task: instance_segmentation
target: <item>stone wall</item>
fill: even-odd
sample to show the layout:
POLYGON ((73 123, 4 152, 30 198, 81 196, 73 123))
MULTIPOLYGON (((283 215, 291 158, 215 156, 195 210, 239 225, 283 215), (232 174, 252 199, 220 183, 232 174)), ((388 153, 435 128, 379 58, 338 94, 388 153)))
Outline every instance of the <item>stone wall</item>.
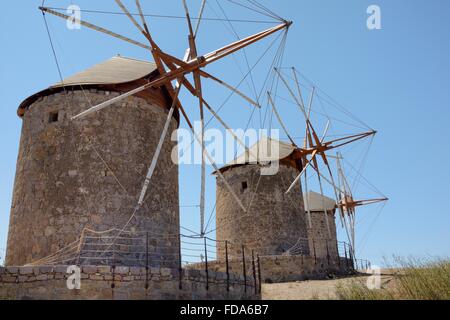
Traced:
POLYGON ((340 260, 330 260, 322 258, 316 258, 309 256, 266 256, 261 258, 261 268, 262 282, 276 283, 316 279, 325 279, 331 277, 347 275, 353 272, 350 262, 344 258, 340 258, 340 260))
MULTIPOLYGON (((275 283, 317 279, 324 279, 335 276, 344 276, 353 273, 354 271, 350 260, 341 257, 339 260, 335 259, 315 258, 312 256, 287 256, 276 255, 272 256, 259 256, 259 266, 258 261, 255 256, 255 272, 253 272, 253 259, 245 259, 245 273, 247 279, 252 280, 256 277, 259 282, 259 267, 261 271, 261 283, 275 283)), ((244 275, 244 267, 242 259, 228 260, 229 272, 244 275)), ((208 262, 208 269, 217 272, 226 272, 226 261, 222 260, 218 260, 208 262)), ((190 265, 189 268, 200 269, 205 269, 205 263, 190 265)))
MULTIPOLYGON (((161 268, 149 268, 148 273, 145 268, 131 267, 120 267, 112 268, 108 266, 83 266, 81 272, 81 290, 71 290, 67 289, 68 266, 37 266, 35 267, 14 267, 0 268, 0 300, 5 299, 13 300, 24 299, 56 299, 60 300, 79 299, 98 299, 107 300, 114 299, 118 300, 131 299, 141 300, 146 299, 225 299, 229 300, 238 299, 259 299, 260 295, 251 290, 245 292, 243 279, 240 275, 230 274, 230 289, 227 292, 226 279, 226 273, 210 271, 208 275, 209 288, 206 290, 206 275, 203 271, 195 270, 184 270, 180 289, 179 274, 177 269, 161 268)), ((254 286, 253 280, 248 280, 247 285, 254 286)))
POLYGON ((337 239, 335 217, 334 209, 333 211, 327 211, 327 218, 330 230, 330 234, 328 233, 327 222, 325 219, 325 212, 310 212, 311 218, 311 228, 308 228, 308 235, 310 250, 311 255, 320 258, 327 258, 328 254, 333 260, 338 254, 337 239))
MULTIPOLYGON (((299 183, 289 194, 285 193, 291 183, 299 173, 295 168, 281 164, 278 173, 272 176, 260 176, 261 167, 257 165, 245 165, 231 168, 224 172, 224 176, 247 209, 245 214, 221 179, 217 178, 216 204, 217 202, 216 215, 216 239, 226 239, 235 244, 228 247, 230 257, 240 258, 242 254, 240 244, 245 244, 246 252, 254 251, 264 255, 272 255, 281 254, 296 244, 300 238, 307 238, 305 214, 301 189, 299 183)), ((222 260, 225 256, 224 242, 218 242, 218 258, 222 260)), ((307 246, 304 253, 308 253, 307 246)))
MULTIPOLYGON (((71 117, 90 107, 117 96, 119 93, 92 89, 83 91, 68 91, 66 96, 63 92, 44 97, 33 103, 24 115, 12 204, 7 248, 6 265, 24 265, 52 254, 77 239, 85 227, 100 231, 121 227, 128 221, 136 205, 143 182, 167 117, 167 111, 162 107, 133 96, 80 120, 70 121, 71 117)), ((146 230, 153 236, 149 262, 156 266, 173 267, 177 266, 179 222, 178 169, 171 159, 171 152, 176 143, 170 140, 171 132, 177 128, 177 121, 173 119, 143 206, 131 221, 128 230, 139 231, 146 230)), ((105 259, 94 264, 113 264, 105 259)), ((122 264, 134 264, 126 260, 122 264)))

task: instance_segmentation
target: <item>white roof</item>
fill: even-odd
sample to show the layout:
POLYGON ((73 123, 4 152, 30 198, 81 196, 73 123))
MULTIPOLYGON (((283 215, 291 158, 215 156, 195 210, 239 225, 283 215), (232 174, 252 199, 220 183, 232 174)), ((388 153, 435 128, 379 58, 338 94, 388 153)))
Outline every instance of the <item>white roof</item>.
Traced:
MULTIPOLYGON (((145 77, 157 69, 155 63, 119 56, 115 56, 108 60, 93 66, 87 69, 69 77, 63 80, 64 86, 105 84, 117 84, 131 82, 145 77)), ((62 87, 63 83, 58 83, 51 87, 52 88, 62 87)))
POLYGON ((157 69, 155 63, 154 63, 120 56, 116 56, 108 60, 93 66, 87 69, 69 77, 63 80, 63 83, 60 82, 46 89, 34 94, 23 101, 18 108, 18 114, 21 118, 29 106, 33 103, 41 96, 45 95, 55 89, 61 88, 65 86, 92 85, 115 85, 129 83, 143 78, 148 76, 157 69))
POLYGON ((221 169, 222 169, 236 165, 248 164, 265 163, 280 160, 285 158, 291 155, 297 148, 291 144, 283 142, 273 139, 266 137, 262 137, 260 140, 249 148, 243 153, 233 160, 224 165, 221 169))
POLYGON ((308 199, 305 202, 305 210, 313 212, 330 211, 336 208, 336 202, 335 200, 328 197, 322 195, 313 191, 309 191, 309 192, 304 194, 304 200, 308 199))

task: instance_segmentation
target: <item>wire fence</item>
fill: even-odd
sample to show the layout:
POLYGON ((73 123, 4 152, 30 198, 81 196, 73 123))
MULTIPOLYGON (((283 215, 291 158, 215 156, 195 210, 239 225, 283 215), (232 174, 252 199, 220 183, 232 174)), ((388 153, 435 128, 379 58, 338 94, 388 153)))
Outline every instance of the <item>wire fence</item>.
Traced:
POLYGON ((355 270, 361 270, 359 271, 366 270, 367 270, 371 268, 371 262, 369 260, 363 259, 356 259, 354 260, 355 266, 355 270))
POLYGON ((226 273, 226 287, 229 292, 230 286, 238 284, 244 286, 244 291, 247 293, 253 292, 257 294, 261 292, 261 276, 259 256, 253 251, 246 248, 245 245, 237 244, 227 240, 218 240, 207 237, 197 237, 181 235, 180 240, 180 247, 182 259, 182 267, 189 269, 198 269, 204 271, 208 282, 209 271, 226 273), (238 275, 241 281, 237 282, 232 280, 231 274, 238 275))
POLYGON ((246 293, 260 293, 260 267, 259 258, 255 252, 247 249, 242 245, 237 245, 227 241, 219 241, 211 238, 179 234, 173 235, 161 235, 148 232, 134 232, 115 229, 100 232, 84 229, 79 239, 67 245, 51 255, 33 262, 29 265, 109 265, 113 267, 122 266, 145 267, 147 271, 150 267, 165 267, 178 270, 180 289, 186 276, 186 270, 200 270, 204 276, 201 280, 209 290, 211 272, 225 272, 225 284, 228 292, 231 286, 243 286, 246 293), (217 263, 219 256, 217 251, 218 243, 223 243, 225 247, 224 261, 223 265, 217 263), (228 254, 228 250, 236 252, 239 248, 240 257, 228 254), (230 266, 232 261, 235 266, 230 266))
MULTIPOLYGON (((115 229, 100 232, 84 229, 79 239, 69 244, 53 254, 42 259, 35 261, 30 265, 102 265, 144 267, 148 270, 151 267, 164 267, 179 270, 180 288, 187 270, 199 270, 203 273, 205 286, 209 288, 209 279, 210 272, 222 272, 226 274, 226 286, 228 291, 232 285, 243 285, 245 291, 252 290, 257 294, 261 289, 261 258, 257 250, 252 250, 244 244, 235 243, 227 240, 218 240, 206 237, 178 234, 159 234, 142 231, 127 231, 115 229)), ((368 260, 354 258, 351 245, 345 242, 326 239, 316 239, 300 238, 297 242, 281 255, 286 256, 303 256, 313 257, 316 263, 326 258, 328 265, 343 265, 349 270, 361 270, 370 268, 371 264, 368 260)))
POLYGON ((111 229, 106 231, 100 232, 84 229, 81 234, 80 238, 59 250, 51 255, 33 262, 32 265, 52 265, 63 264, 86 265, 136 266, 140 267, 153 266, 167 267, 172 268, 178 265, 180 259, 179 244, 179 234, 172 235, 162 234, 158 234, 142 231, 126 231, 118 229, 111 229))

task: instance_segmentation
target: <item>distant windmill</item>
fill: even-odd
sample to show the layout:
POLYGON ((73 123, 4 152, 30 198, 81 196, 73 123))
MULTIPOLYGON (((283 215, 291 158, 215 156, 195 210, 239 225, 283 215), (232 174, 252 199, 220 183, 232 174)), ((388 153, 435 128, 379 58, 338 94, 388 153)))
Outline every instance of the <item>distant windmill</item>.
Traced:
MULTIPOLYGON (((293 75, 296 85, 297 95, 293 90, 284 76, 278 69, 275 70, 302 113, 304 117, 306 125, 306 132, 303 147, 298 147, 290 134, 289 134, 272 98, 270 93, 268 93, 270 102, 277 119, 291 142, 296 148, 297 158, 302 160, 303 165, 303 169, 294 180, 291 184, 286 193, 290 192, 300 180, 304 174, 306 178, 307 167, 311 166, 317 174, 321 195, 324 200, 324 193, 323 188, 322 179, 328 182, 335 188, 336 199, 338 195, 338 190, 336 187, 335 181, 326 152, 343 146, 368 137, 375 135, 376 131, 373 130, 357 134, 350 135, 332 140, 325 141, 326 136, 330 125, 330 121, 327 122, 323 135, 320 138, 310 120, 310 115, 313 103, 315 93, 315 89, 313 86, 307 107, 304 103, 302 93, 297 76, 295 68, 292 68, 293 75), (329 179, 320 171, 317 158, 319 154, 328 171, 329 179)), ((325 218, 328 234, 331 237, 331 233, 326 210, 324 210, 325 218)), ((309 226, 311 229, 311 219, 310 212, 307 211, 309 226)), ((308 206, 308 192, 305 192, 306 195, 304 200, 307 208, 308 206)), ((305 178, 304 186, 307 190, 307 179, 305 178)))
POLYGON ((351 188, 344 173, 343 167, 341 163, 342 157, 341 153, 337 153, 336 159, 337 163, 338 173, 339 193, 339 197, 337 203, 337 207, 340 211, 342 220, 349 239, 353 256, 355 257, 355 249, 356 245, 355 236, 356 208, 362 206, 383 202, 388 201, 387 197, 376 198, 372 199, 359 200, 355 200, 353 196, 351 188))

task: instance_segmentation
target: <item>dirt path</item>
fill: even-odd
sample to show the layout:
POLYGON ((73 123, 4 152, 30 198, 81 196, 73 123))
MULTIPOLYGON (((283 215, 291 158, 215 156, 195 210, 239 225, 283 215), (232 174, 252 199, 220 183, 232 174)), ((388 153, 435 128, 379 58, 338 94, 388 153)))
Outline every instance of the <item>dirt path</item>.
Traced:
MULTIPOLYGON (((327 299, 337 299, 336 290, 336 286, 339 284, 343 285, 352 283, 354 280, 363 283, 367 283, 368 276, 356 276, 347 278, 328 280, 316 280, 296 282, 287 283, 267 284, 262 284, 262 299, 269 300, 307 300, 318 299, 322 300, 327 299)), ((393 277, 389 275, 383 275, 381 278, 381 283, 389 282, 393 277)))

